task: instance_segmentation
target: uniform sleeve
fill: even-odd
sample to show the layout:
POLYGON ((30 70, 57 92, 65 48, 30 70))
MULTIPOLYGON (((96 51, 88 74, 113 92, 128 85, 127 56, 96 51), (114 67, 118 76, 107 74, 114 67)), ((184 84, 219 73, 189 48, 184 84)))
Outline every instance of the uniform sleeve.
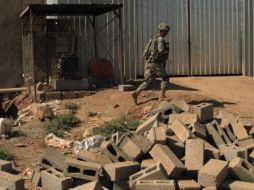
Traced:
POLYGON ((164 39, 161 37, 159 37, 158 40, 158 49, 159 53, 163 53, 165 49, 164 39))

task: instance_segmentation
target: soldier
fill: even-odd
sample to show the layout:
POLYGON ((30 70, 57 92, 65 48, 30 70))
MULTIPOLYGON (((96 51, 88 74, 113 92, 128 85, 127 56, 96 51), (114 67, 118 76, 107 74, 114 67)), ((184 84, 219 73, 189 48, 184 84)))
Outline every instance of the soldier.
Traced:
POLYGON ((165 98, 166 88, 167 85, 169 81, 169 77, 165 69, 165 63, 168 58, 169 52, 169 43, 165 41, 164 37, 165 38, 170 30, 170 28, 167 24, 163 23, 162 22, 159 26, 159 34, 152 38, 148 43, 145 48, 144 53, 145 66, 144 75, 144 80, 143 82, 132 94, 133 99, 135 104, 137 105, 137 100, 138 96, 143 90, 147 89, 156 78, 156 76, 158 76, 162 78, 161 87, 161 94, 160 99, 161 99, 165 98))

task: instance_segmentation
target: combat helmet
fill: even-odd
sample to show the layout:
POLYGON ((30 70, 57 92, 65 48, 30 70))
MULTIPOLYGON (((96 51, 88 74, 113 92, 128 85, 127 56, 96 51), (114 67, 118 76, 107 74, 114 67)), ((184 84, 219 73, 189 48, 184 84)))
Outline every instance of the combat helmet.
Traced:
POLYGON ((160 23, 158 29, 161 31, 170 31, 170 26, 165 23, 160 23))

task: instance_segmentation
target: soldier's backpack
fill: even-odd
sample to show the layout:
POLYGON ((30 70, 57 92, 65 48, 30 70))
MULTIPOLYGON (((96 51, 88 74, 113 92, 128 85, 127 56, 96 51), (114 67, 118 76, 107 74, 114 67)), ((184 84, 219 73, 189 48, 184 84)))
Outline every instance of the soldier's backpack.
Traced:
POLYGON ((144 59, 148 59, 150 55, 151 51, 151 48, 153 41, 152 37, 147 44, 144 49, 143 56, 144 59))

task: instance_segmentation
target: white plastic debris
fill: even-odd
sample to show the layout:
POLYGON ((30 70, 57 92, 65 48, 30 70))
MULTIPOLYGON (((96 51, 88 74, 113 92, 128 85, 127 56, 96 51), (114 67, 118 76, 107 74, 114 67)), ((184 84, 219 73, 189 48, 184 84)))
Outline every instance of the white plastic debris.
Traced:
POLYGON ((4 134, 11 131, 13 126, 13 121, 9 119, 4 118, 0 118, 0 134, 4 134))
POLYGON ((94 136, 93 136, 85 139, 81 141, 75 141, 74 144, 74 151, 76 154, 81 150, 88 150, 99 147, 101 144, 105 139, 105 137, 98 135, 94 136))
POLYGON ((73 145, 73 141, 67 141, 58 137, 51 133, 52 134, 47 135, 45 138, 45 144, 49 146, 62 149, 65 148, 71 148, 73 145))

